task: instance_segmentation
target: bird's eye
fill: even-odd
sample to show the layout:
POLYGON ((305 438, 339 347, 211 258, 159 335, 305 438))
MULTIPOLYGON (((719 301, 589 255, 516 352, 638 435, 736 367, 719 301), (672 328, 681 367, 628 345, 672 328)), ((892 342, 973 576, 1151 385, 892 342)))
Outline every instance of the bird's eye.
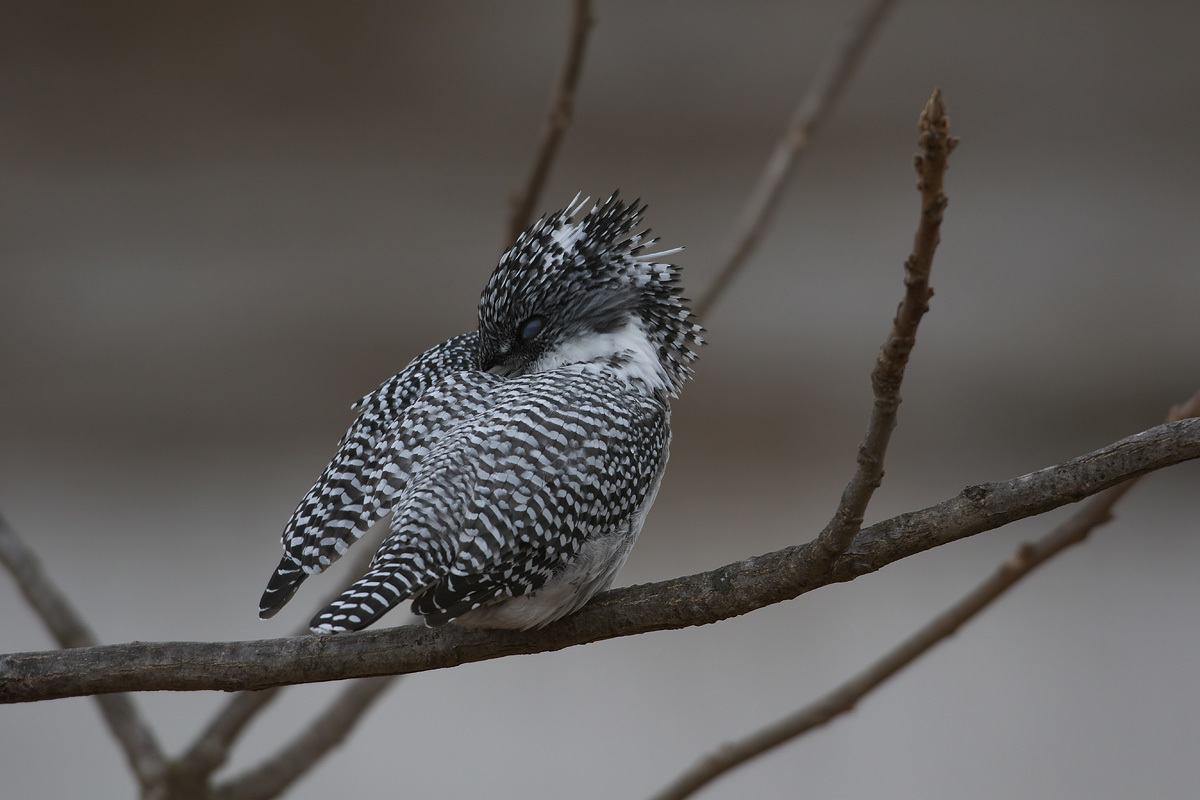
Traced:
POLYGON ((530 342, 538 336, 543 327, 543 321, 541 317, 535 316, 527 319, 520 327, 520 337, 523 342, 530 342))

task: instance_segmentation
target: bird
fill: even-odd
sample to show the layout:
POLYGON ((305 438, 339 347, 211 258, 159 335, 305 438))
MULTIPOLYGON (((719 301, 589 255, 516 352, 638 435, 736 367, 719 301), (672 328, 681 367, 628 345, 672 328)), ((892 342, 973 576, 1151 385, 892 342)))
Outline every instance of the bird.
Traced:
POLYGON ((690 378, 704 334, 682 292, 680 267, 659 260, 682 249, 646 252, 658 240, 639 228, 647 206, 623 202, 617 192, 591 206, 578 195, 569 205, 532 223, 503 254, 480 296, 477 331, 461 334, 431 348, 351 408, 358 413, 327 468, 299 504, 281 536, 284 553, 260 600, 260 617, 271 617, 288 602, 306 578, 325 570, 374 524, 390 513, 390 532, 375 554, 366 573, 310 620, 311 631, 326 634, 362 629, 405 600, 429 627, 449 623, 476 628, 537 629, 576 611, 613 582, 644 525, 666 467, 670 441, 670 402, 690 378))

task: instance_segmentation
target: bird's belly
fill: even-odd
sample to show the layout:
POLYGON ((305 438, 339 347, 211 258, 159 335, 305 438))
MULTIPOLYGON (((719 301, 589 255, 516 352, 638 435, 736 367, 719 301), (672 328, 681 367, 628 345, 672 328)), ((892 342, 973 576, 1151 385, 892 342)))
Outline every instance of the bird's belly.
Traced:
POLYGON ((454 620, 456 624, 471 627, 521 629, 539 628, 579 609, 593 596, 610 585, 625 562, 637 536, 637 532, 626 530, 590 540, 583 545, 577 555, 563 571, 553 576, 539 589, 517 597, 499 599, 467 613, 454 620))
POLYGON ((469 627, 517 629, 523 630, 542 627, 579 609, 595 595, 610 585, 624 564, 642 528, 649 510, 655 499, 664 469, 660 469, 653 486, 642 504, 631 516, 626 524, 612 531, 589 538, 582 545, 579 551, 563 570, 553 576, 537 590, 515 597, 498 599, 456 618, 453 623, 469 627))

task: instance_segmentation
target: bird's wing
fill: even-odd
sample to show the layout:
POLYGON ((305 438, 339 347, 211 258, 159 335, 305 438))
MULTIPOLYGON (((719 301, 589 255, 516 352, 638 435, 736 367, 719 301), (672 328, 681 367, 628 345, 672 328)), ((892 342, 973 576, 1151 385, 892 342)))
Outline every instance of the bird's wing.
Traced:
POLYGON ((434 347, 412 361, 406 368, 352 406, 360 415, 343 437, 330 464, 299 504, 282 534, 283 556, 260 601, 260 616, 270 617, 287 602, 307 575, 321 572, 344 553, 351 544, 387 512, 398 488, 407 480, 405 453, 394 453, 398 423, 407 409, 447 375, 477 369, 475 332, 456 336, 434 347))
POLYGON ((488 408, 445 434, 416 468, 392 515, 392 535, 376 554, 371 571, 311 621, 315 631, 332 632, 363 628, 408 596, 418 595, 413 608, 433 624, 449 621, 493 599, 536 590, 575 553, 584 539, 627 523, 653 489, 666 450, 668 431, 665 404, 626 394, 594 376, 547 373, 498 383, 488 408))

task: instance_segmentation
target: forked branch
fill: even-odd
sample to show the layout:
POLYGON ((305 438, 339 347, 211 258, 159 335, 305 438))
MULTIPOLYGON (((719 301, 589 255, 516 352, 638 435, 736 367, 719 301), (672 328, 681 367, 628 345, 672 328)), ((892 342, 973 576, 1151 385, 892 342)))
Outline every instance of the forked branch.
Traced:
POLYGON ((855 474, 845 488, 834 516, 816 540, 825 558, 832 560, 845 551, 861 527, 867 504, 882 481, 884 458, 896 421, 900 398, 899 390, 911 352, 915 344, 917 330, 933 292, 929 282, 934 254, 939 241, 940 227, 948 200, 943 191, 943 181, 950 154, 957 145, 957 140, 949 136, 949 123, 940 89, 935 89, 918 120, 918 143, 921 150, 914 162, 918 177, 917 187, 921 197, 921 211, 912 251, 904 266, 904 293, 887 339, 881 349, 871 376, 874 399, 866 433, 859 447, 855 474))
MULTIPOLYGON (((24 597, 61 648, 84 648, 98 645, 98 640, 71 603, 46 576, 37 557, 20 539, 4 518, 0 516, 0 560, 13 576, 24 597)), ((135 777, 144 789, 159 778, 165 766, 165 758, 155 736, 130 697, 123 695, 104 695, 96 698, 104 721, 120 747, 135 777)))
POLYGON ((331 704, 277 753, 257 766, 219 786, 214 793, 216 800, 269 800, 282 794, 296 781, 345 739, 372 704, 396 679, 395 675, 359 679, 348 684, 331 704))
MULTIPOLYGON (((1111 520, 1113 506, 1138 482, 1136 478, 1107 489, 1094 496, 1069 518, 1036 542, 1024 544, 986 580, 873 664, 822 698, 734 743, 726 744, 701 759, 651 800, 683 800, 722 775, 754 758, 803 735, 854 709, 862 699, 975 617, 1031 572, 1064 550, 1085 540, 1093 529, 1111 520)), ((1185 403, 1172 408, 1168 416, 1169 422, 1200 416, 1200 391, 1185 403)))

